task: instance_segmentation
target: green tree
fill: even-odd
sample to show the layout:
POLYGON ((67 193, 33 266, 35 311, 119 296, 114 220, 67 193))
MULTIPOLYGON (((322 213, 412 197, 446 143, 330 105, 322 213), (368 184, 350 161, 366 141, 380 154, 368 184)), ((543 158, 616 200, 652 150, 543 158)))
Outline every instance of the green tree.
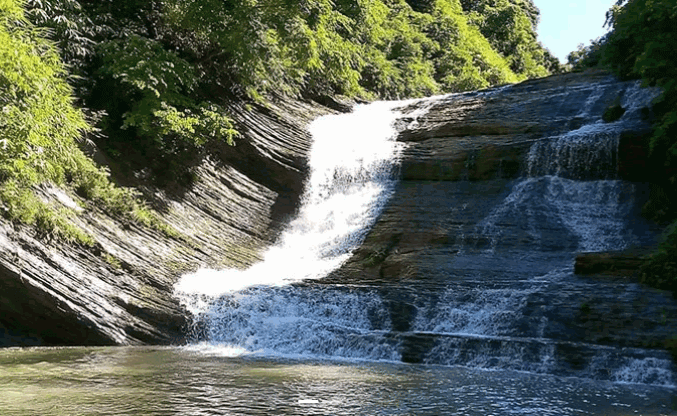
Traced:
POLYGON ((34 193, 37 186, 47 185, 71 189, 84 197, 97 202, 100 207, 115 215, 148 224, 159 224, 156 218, 137 201, 132 191, 116 187, 109 181, 107 172, 96 167, 93 162, 82 153, 77 144, 85 132, 91 131, 81 112, 73 106, 72 90, 65 80, 66 72, 53 44, 44 38, 44 32, 33 27, 25 18, 21 2, 14 0, 0 0, 0 212, 5 218, 38 227, 46 235, 91 246, 93 239, 69 220, 76 211, 44 202, 34 193))
POLYGON ((531 0, 463 0, 461 3, 471 22, 479 28, 483 36, 487 38, 493 47, 508 60, 511 70, 518 74, 531 78, 544 76, 549 74, 548 67, 558 67, 552 59, 546 54, 546 50, 537 40, 536 28, 538 23, 539 12, 531 0))
MULTIPOLYGON (((660 221, 673 221, 677 216, 677 53, 674 46, 677 42, 677 7, 674 0, 619 0, 607 15, 607 22, 612 29, 602 47, 602 62, 610 67, 622 78, 641 78, 645 85, 660 86, 664 92, 655 100, 653 108, 655 115, 654 130, 650 142, 650 155, 655 185, 650 200, 645 207, 646 214, 660 221)), ((666 229, 665 238, 658 251, 647 263, 643 270, 643 281, 662 287, 677 290, 677 221, 666 229)))
POLYGON ((534 38, 538 14, 530 0, 482 0, 484 16, 467 14, 458 0, 298 0, 174 0, 154 1, 132 0, 30 0, 30 15, 36 23, 52 28, 51 34, 78 77, 72 81, 86 106, 105 116, 96 123, 102 132, 98 143, 113 157, 135 169, 149 165, 157 176, 169 178, 202 153, 208 140, 221 140, 232 143, 236 133, 223 108, 228 100, 264 100, 267 94, 314 97, 336 94, 369 98, 401 98, 481 88, 549 73, 545 65, 555 66, 534 38))

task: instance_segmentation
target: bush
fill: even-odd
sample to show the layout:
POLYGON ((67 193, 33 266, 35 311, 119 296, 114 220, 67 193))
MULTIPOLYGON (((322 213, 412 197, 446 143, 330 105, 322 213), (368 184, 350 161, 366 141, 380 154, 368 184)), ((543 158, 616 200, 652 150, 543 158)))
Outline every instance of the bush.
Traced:
POLYGON ((641 269, 641 282, 658 288, 673 291, 677 296, 677 220, 672 225, 667 228, 665 232, 663 241, 660 246, 658 251, 651 256, 643 265, 641 269))
POLYGON ((602 116, 603 121, 607 123, 613 122, 618 120, 622 117, 626 110, 619 104, 614 104, 605 109, 602 116))
POLYGON ((127 156, 131 153, 142 156, 142 165, 154 167, 159 175, 173 176, 178 172, 170 168, 180 166, 210 140, 220 140, 232 145, 238 133, 234 128, 231 120, 225 114, 225 110, 216 104, 204 102, 199 104, 192 98, 198 83, 194 67, 174 52, 166 50, 159 42, 133 34, 129 39, 108 41, 97 45, 96 52, 99 62, 94 78, 96 84, 89 102, 98 109, 107 110, 108 114, 102 121, 104 129, 113 137, 106 143, 108 151, 114 155, 127 156))
POLYGON ((68 241, 92 246, 94 240, 69 220, 76 213, 68 208, 51 205, 41 200, 35 193, 35 186, 47 183, 80 191, 84 196, 97 202, 104 209, 132 220, 156 224, 160 228, 159 222, 136 198, 132 191, 115 187, 108 181, 108 173, 98 168, 82 152, 75 142, 92 129, 85 121, 82 113, 73 106, 70 88, 65 80, 66 72, 53 45, 44 39, 43 34, 25 20, 20 2, 13 0, 1 0, 0 5, 0 148, 0 207, 5 218, 38 227, 41 232, 68 241))

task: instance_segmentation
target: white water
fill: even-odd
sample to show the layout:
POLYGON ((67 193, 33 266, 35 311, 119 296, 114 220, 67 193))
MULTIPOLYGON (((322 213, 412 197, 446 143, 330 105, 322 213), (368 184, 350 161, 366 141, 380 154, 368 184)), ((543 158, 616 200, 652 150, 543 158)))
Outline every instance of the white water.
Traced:
POLYGON ((205 317, 207 335, 210 342, 197 348, 209 354, 222 349, 227 354, 273 356, 293 358, 317 358, 399 362, 401 357, 398 339, 387 339, 391 324, 388 311, 378 293, 368 290, 351 290, 338 288, 285 286, 252 288, 233 294, 227 294, 214 301, 205 317))
POLYGON ((593 109, 604 96, 605 86, 599 85, 591 93, 577 117, 586 121, 580 128, 565 133, 540 139, 532 145, 527 158, 527 177, 516 183, 511 192, 488 216, 477 225, 477 233, 490 238, 491 244, 489 251, 493 252, 503 236, 500 225, 508 218, 525 218, 527 225, 526 231, 535 246, 542 247, 540 231, 544 222, 563 225, 567 232, 578 238, 578 251, 594 252, 624 249, 634 242, 633 237, 627 233, 625 220, 634 203, 634 186, 617 180, 617 163, 619 140, 622 131, 628 130, 642 122, 641 110, 645 107, 660 93, 656 88, 642 88, 638 81, 624 91, 619 104, 627 110, 620 119, 612 123, 604 123, 599 115, 593 116, 593 109))
MULTIPOLYGON (((542 249, 544 236, 541 235, 545 224, 551 224, 551 227, 562 227, 568 233, 578 239, 577 250, 591 252, 623 249, 633 243, 635 237, 627 232, 625 219, 633 207, 634 199, 634 185, 615 180, 579 181, 553 176, 543 176, 535 178, 528 178, 515 184, 508 196, 484 219, 476 227, 479 234, 490 238, 492 252, 505 239, 509 240, 509 236, 504 235, 505 231, 501 224, 520 217, 525 224, 525 231, 535 248, 542 249)), ((562 234, 562 242, 566 236, 562 234)))
MULTIPOLYGON (((222 295, 257 286, 280 286, 304 280, 321 278, 341 265, 359 245, 380 213, 395 184, 394 175, 403 145, 393 139, 396 133, 394 123, 400 113, 394 109, 410 102, 378 102, 366 105, 357 105, 351 114, 323 116, 312 123, 309 129, 314 139, 309 155, 310 172, 298 215, 287 227, 276 244, 266 251, 262 261, 245 270, 220 270, 202 269, 182 277, 175 287, 175 293, 192 313, 199 314, 208 310, 213 300, 222 295)), ((409 115, 415 117, 426 110, 409 115)))

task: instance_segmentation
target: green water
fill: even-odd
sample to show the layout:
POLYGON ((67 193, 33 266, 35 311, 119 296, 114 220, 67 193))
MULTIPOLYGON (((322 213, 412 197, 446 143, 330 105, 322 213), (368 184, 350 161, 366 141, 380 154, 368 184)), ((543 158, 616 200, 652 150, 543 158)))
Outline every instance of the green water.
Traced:
POLYGON ((216 349, 198 349, 151 347, 111 347, 107 348, 45 348, 0 350, 0 414, 4 416, 55 415, 333 415, 673 415, 676 390, 663 387, 617 384, 589 380, 497 371, 480 371, 462 368, 379 363, 298 361, 229 356, 216 349))

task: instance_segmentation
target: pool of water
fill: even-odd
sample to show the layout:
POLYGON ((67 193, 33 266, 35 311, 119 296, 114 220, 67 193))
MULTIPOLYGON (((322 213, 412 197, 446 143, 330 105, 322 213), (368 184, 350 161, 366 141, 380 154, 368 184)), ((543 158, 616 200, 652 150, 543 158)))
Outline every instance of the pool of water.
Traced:
POLYGON ((244 355, 239 351, 216 346, 199 345, 188 347, 33 348, 0 350, 0 413, 4 416, 51 415, 67 416, 100 415, 370 415, 677 415, 677 390, 667 387, 614 383, 596 380, 506 371, 484 371, 465 368, 380 362, 284 360, 244 355))

